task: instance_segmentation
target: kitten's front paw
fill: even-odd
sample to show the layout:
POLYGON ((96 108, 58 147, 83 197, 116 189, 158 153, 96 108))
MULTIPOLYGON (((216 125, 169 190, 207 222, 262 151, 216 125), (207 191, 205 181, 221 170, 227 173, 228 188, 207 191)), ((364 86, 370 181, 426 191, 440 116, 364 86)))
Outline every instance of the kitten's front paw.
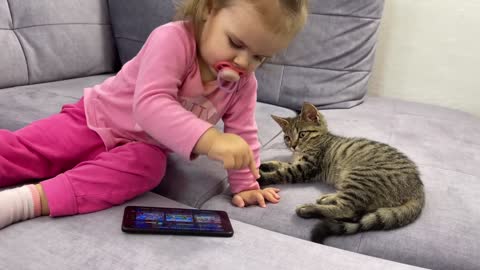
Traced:
POLYGON ((268 162, 262 163, 259 168, 260 171, 267 172, 271 172, 276 171, 279 167, 279 162, 275 161, 270 161, 268 162))
POLYGON ((273 184, 273 181, 271 179, 271 173, 265 172, 261 170, 259 172, 260 176, 261 177, 257 179, 257 183, 258 182, 260 186, 264 186, 273 184))
POLYGON ((315 216, 316 211, 316 207, 318 207, 318 205, 314 204, 302 204, 304 205, 299 205, 296 209, 296 214, 301 217, 304 218, 311 218, 315 216))

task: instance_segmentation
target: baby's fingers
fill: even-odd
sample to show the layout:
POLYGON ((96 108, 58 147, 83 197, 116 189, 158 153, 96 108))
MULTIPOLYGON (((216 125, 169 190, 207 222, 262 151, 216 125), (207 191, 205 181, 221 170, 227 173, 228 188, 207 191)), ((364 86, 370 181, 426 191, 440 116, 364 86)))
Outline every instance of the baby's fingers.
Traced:
POLYGON ((241 208, 245 207, 245 203, 243 199, 240 195, 236 194, 232 199, 232 203, 236 206, 241 208))
POLYGON ((264 197, 262 193, 258 192, 259 193, 255 193, 256 201, 257 201, 259 206, 263 208, 267 207, 266 206, 265 198, 264 197))
POLYGON ((280 199, 280 195, 277 193, 281 190, 277 188, 267 188, 263 190, 263 191, 273 195, 276 199, 280 199))
POLYGON ((257 169, 255 160, 252 153, 250 151, 250 156, 249 161, 250 161, 248 166, 250 171, 251 171, 255 179, 259 179, 260 177, 260 175, 258 169, 257 169))
POLYGON ((262 189, 265 191, 276 193, 280 192, 280 189, 278 188, 269 187, 269 188, 262 189))
POLYGON ((264 190, 264 196, 266 200, 272 203, 278 203, 280 199, 280 196, 273 190, 264 190))

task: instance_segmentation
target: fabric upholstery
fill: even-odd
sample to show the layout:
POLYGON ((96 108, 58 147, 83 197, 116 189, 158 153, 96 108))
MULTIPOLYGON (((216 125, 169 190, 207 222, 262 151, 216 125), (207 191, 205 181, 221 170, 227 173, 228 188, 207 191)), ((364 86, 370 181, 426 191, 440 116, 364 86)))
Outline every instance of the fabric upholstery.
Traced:
MULTIPOLYGON (((480 251, 480 232, 477 228, 480 221, 480 213, 477 208, 480 203, 480 124, 480 119, 466 113, 430 105, 383 98, 370 98, 363 104, 348 110, 322 110, 331 131, 339 135, 354 137, 364 137, 390 144, 402 151, 416 162, 420 170, 426 193, 426 205, 419 219, 412 224, 396 230, 367 232, 354 235, 327 238, 325 244, 331 246, 381 258, 432 269, 480 269, 480 262, 477 255, 480 251)), ((279 185, 281 200, 279 204, 269 204, 267 210, 252 206, 248 210, 232 207, 229 201, 231 197, 226 194, 217 196, 206 202, 202 207, 208 209, 222 209, 228 211, 233 218, 251 224, 304 239, 309 239, 311 230, 318 221, 314 219, 303 219, 295 215, 296 206, 305 203, 312 203, 323 194, 334 192, 333 188, 319 183, 313 184, 279 185)), ((283 142, 283 136, 279 135, 274 141, 264 147, 262 154, 262 160, 290 160, 291 152, 287 150, 283 142)))
POLYGON ((120 58, 122 64, 124 64, 136 55, 153 29, 172 20, 174 16, 175 12, 174 0, 109 0, 109 5, 114 34, 120 58))
POLYGON ((49 116, 56 113, 60 112, 61 107, 65 104, 74 103, 80 99, 83 95, 83 89, 99 83, 103 81, 112 74, 107 75, 99 75, 87 77, 54 82, 22 86, 0 89, 0 129, 16 130, 25 126, 32 122, 49 116))
POLYGON ((310 4, 310 13, 306 27, 295 39, 286 51, 276 56, 256 72, 259 79, 259 100, 300 111, 303 102, 307 101, 316 105, 320 108, 348 108, 360 104, 367 92, 367 84, 373 64, 377 33, 383 9, 384 0, 363 0, 359 1, 337 0, 312 0, 310 4))
POLYGON ((154 269, 256 269, 261 265, 268 263, 268 268, 283 270, 295 268, 308 270, 313 269, 324 269, 339 270, 343 269, 378 270, 388 269, 395 270, 422 269, 415 267, 318 245, 237 221, 231 220, 235 235, 231 238, 187 236, 129 234, 121 232, 121 224, 125 205, 131 205, 188 208, 187 206, 152 193, 148 193, 125 204, 103 211, 90 214, 59 218, 42 217, 9 226, 0 231, 0 269, 23 269, 28 270, 49 269, 53 270, 62 269, 82 270, 87 269, 109 270, 154 269))
POLYGON ((85 0, 81 1, 71 0, 56 1, 42 0, 0 0, 0 42, 2 49, 0 53, 0 87, 5 87, 38 83, 92 75, 115 71, 117 60, 116 50, 113 39, 106 0, 85 0))

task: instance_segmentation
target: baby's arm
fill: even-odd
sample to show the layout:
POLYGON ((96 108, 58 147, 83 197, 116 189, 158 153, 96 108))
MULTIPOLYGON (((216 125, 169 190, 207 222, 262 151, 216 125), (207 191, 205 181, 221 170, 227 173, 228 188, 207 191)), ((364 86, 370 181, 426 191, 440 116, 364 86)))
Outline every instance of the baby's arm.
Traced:
MULTIPOLYGON (((259 155, 260 145, 258 138, 258 129, 255 120, 255 114, 257 83, 253 74, 238 91, 238 95, 223 118, 225 126, 225 132, 236 134, 244 139, 248 143, 253 154, 256 166, 260 164, 260 159, 259 155)), ((229 170, 229 175, 230 189, 234 195, 231 203, 238 207, 242 207, 250 205, 258 205, 261 207, 266 207, 266 201, 273 203, 278 203, 280 198, 278 194, 279 189, 273 188, 260 189, 257 181, 258 177, 253 178, 252 175, 240 170, 229 170)))
MULTIPOLYGON (((240 88, 235 94, 227 110, 223 116, 224 128, 225 133, 235 134, 241 137, 249 146, 253 154, 256 166, 256 170, 260 164, 260 159, 259 155, 260 145, 258 138, 258 129, 255 120, 257 82, 253 74, 252 74, 244 80, 240 86, 240 88)), ((257 181, 258 177, 254 176, 249 170, 228 170, 228 176, 230 187, 230 191, 234 194, 248 190, 256 190, 260 189, 259 185, 257 181)))
POLYGON ((183 79, 194 64, 192 59, 196 55, 193 45, 194 41, 186 31, 177 24, 172 23, 158 27, 153 31, 138 54, 135 62, 129 64, 138 69, 138 73, 131 75, 136 76, 133 109, 133 116, 137 125, 163 146, 187 159, 191 158, 193 148, 201 136, 212 127, 211 123, 198 118, 198 116, 184 108, 179 101, 178 95, 183 79))

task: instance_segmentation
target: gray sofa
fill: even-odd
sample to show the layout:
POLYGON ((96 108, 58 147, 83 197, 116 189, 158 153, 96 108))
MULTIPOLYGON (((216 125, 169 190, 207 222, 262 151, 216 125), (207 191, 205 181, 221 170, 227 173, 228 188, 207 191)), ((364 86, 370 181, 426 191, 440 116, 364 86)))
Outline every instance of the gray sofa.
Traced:
MULTIPOLYGON (((290 155, 283 145, 280 129, 270 118, 270 114, 288 116, 295 115, 299 104, 305 100, 313 102, 323 110, 332 131, 340 135, 366 137, 391 144, 409 155, 419 166, 425 186, 427 201, 423 213, 415 223, 397 230, 368 232, 351 236, 331 237, 322 245, 308 241, 310 231, 316 221, 300 219, 294 212, 296 204, 314 201, 321 194, 332 191, 323 184, 309 184, 281 186, 281 202, 263 209, 258 207, 236 208, 231 205, 226 174, 219 164, 202 157, 193 162, 182 160, 174 154, 170 155, 167 174, 160 185, 152 191, 125 204, 91 214, 58 218, 42 217, 12 225, 0 231, 0 269, 256 269, 260 268, 293 269, 480 269, 480 213, 476 208, 480 201, 480 119, 462 112, 440 107, 366 95, 367 84, 374 56, 376 35, 384 1, 372 0, 311 0, 311 14, 309 24, 287 51, 273 59, 258 72, 260 86, 256 117, 259 128, 262 160, 288 160, 290 155), (231 217, 235 233, 232 238, 144 235, 122 234, 120 227, 124 205, 139 205, 201 208, 226 210, 231 217)), ((62 104, 75 102, 82 96, 83 88, 101 82, 113 74, 138 51, 149 32, 155 27, 170 20, 173 13, 173 2, 168 0, 56 0, 0 0, 0 128, 14 130, 59 111, 62 104)))

